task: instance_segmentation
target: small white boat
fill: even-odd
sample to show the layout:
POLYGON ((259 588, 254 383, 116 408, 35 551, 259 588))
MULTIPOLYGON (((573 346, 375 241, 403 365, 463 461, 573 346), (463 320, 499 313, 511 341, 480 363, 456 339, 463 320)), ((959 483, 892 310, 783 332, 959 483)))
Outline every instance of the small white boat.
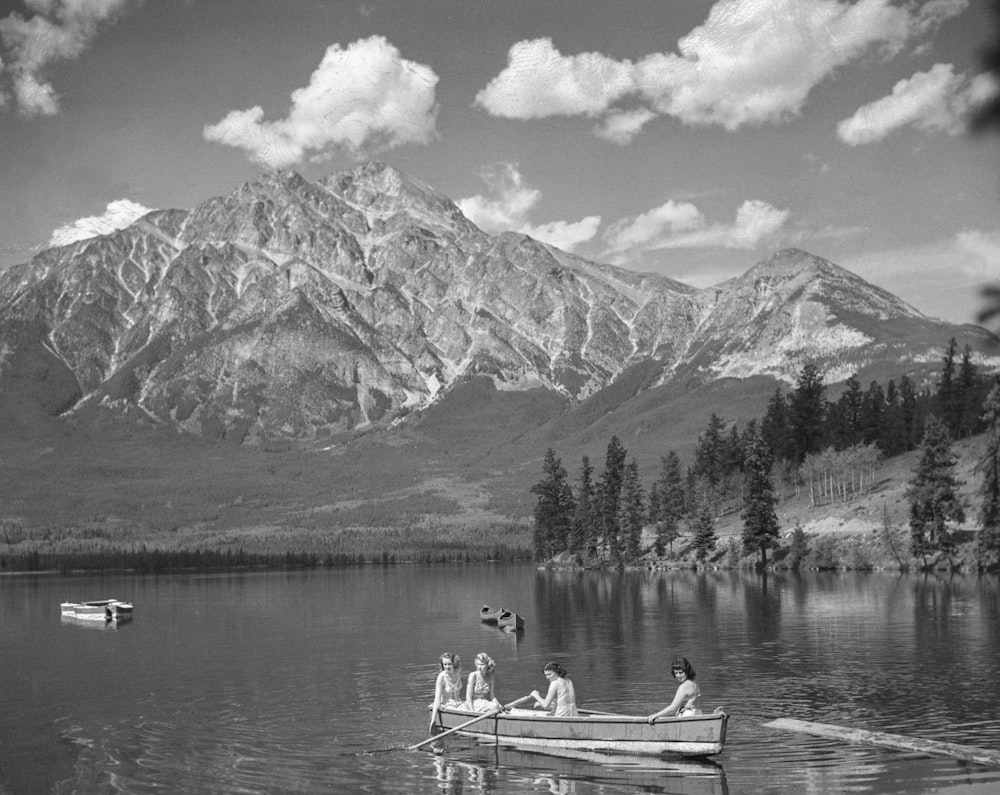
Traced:
POLYGON ((74 617, 79 620, 93 620, 97 621, 112 620, 119 620, 133 615, 133 604, 115 599, 105 599, 79 603, 75 602, 62 602, 60 606, 61 615, 74 617))

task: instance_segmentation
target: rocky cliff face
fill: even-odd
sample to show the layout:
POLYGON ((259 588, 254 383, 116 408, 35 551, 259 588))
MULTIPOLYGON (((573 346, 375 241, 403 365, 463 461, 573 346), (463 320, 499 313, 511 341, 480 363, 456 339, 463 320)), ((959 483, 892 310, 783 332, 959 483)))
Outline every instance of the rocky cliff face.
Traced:
POLYGON ((311 437, 389 423, 433 401, 458 381, 485 374, 504 390, 542 387, 578 401, 606 387, 633 364, 654 360, 667 378, 695 376, 706 380, 763 373, 790 380, 806 360, 818 363, 836 380, 878 357, 922 356, 939 349, 951 332, 900 301, 829 262, 795 250, 780 252, 730 283, 700 291, 666 278, 589 262, 518 234, 488 235, 473 225, 448 198, 382 164, 373 163, 311 183, 292 172, 273 173, 187 211, 154 211, 124 230, 44 252, 0 276, 0 402, 26 401, 53 415, 96 403, 137 409, 193 432, 245 441, 272 436, 311 437))

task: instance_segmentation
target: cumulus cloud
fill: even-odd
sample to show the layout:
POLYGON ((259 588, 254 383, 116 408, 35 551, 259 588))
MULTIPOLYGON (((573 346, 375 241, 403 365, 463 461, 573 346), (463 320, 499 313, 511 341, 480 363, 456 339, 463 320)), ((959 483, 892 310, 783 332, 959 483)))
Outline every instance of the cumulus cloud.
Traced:
POLYGON ((108 204, 104 213, 98 216, 84 217, 54 230, 48 243, 49 247, 67 245, 76 241, 107 234, 127 227, 150 211, 147 207, 128 199, 119 199, 108 204))
POLYGON ((604 235, 608 255, 617 261, 622 261, 646 251, 673 248, 694 248, 721 247, 739 249, 751 249, 772 239, 783 227, 790 215, 790 211, 776 208, 766 202, 755 200, 747 200, 738 208, 733 224, 709 223, 703 213, 693 204, 671 200, 656 208, 632 218, 623 219, 612 225, 604 235))
MULTIPOLYGON (((26 117, 58 114, 59 100, 55 89, 45 76, 46 69, 56 62, 75 59, 89 46, 103 24, 112 22, 131 5, 136 5, 139 0, 25 0, 24 4, 33 15, 28 18, 14 11, 0 21, 0 43, 6 55, 0 62, 0 74, 11 82, 12 97, 20 113, 26 117)), ((9 103, 10 96, 4 89, 0 94, 0 108, 9 103)))
POLYGON ((508 65, 476 96, 476 103, 495 116, 518 119, 527 119, 558 115, 572 116, 577 115, 595 116, 607 110, 610 105, 634 89, 632 66, 628 61, 620 62, 599 53, 585 53, 567 56, 560 53, 549 38, 517 42, 508 51, 508 65))
POLYGON ((908 126, 927 132, 943 132, 954 136, 965 131, 971 112, 998 94, 998 87, 992 76, 983 74, 970 79, 964 74, 954 74, 952 65, 938 63, 929 72, 917 72, 911 77, 897 82, 889 95, 859 108, 852 117, 839 122, 837 130, 840 139, 853 147, 883 140, 895 131, 908 126))
POLYGON ((747 125, 781 122, 799 113, 812 89, 843 67, 871 53, 887 59, 966 8, 969 0, 934 0, 921 4, 896 5, 889 0, 718 0, 704 22, 679 40, 676 52, 652 53, 636 61, 616 60, 602 53, 561 54, 548 38, 520 41, 510 48, 507 66, 477 96, 477 104, 494 115, 525 120, 553 115, 602 117, 594 133, 620 144, 629 143, 654 114, 674 117, 688 125, 717 125, 731 131, 747 125), (617 103, 626 99, 644 110, 624 111, 617 103))
POLYGON ((572 252, 580 245, 594 238, 600 225, 601 216, 586 216, 578 222, 557 221, 537 226, 525 225, 516 230, 540 241, 554 246, 568 252, 572 252))
POLYGON ((595 135, 620 145, 628 145, 640 133, 645 124, 655 118, 657 114, 647 108, 639 108, 629 111, 611 110, 594 129, 595 135))
POLYGON ((438 106, 435 100, 435 88, 439 78, 430 67, 404 59, 398 49, 380 35, 354 42, 343 49, 339 44, 330 45, 307 86, 291 92, 291 110, 283 120, 267 121, 261 107, 232 111, 216 124, 206 126, 203 132, 205 139, 245 150, 254 162, 274 168, 286 167, 309 158, 321 160, 331 155, 334 149, 374 154, 408 143, 426 144, 434 139, 438 106))
POLYGON ((460 199, 457 203, 462 212, 481 229, 494 234, 506 231, 516 231, 568 251, 591 239, 595 236, 601 220, 600 216, 589 216, 577 222, 557 221, 533 226, 528 219, 542 198, 541 191, 528 185, 519 171, 516 163, 496 163, 483 170, 481 176, 487 188, 486 194, 460 199))

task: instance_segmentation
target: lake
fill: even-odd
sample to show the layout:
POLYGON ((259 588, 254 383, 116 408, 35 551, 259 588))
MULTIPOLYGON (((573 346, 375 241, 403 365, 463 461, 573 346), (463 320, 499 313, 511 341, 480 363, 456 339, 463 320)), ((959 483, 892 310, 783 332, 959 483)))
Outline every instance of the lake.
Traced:
POLYGON ((821 793, 994 793, 1000 790, 1000 769, 763 728, 769 720, 785 717, 1000 749, 1000 587, 996 578, 859 573, 757 574, 734 572, 540 573, 533 566, 407 566, 206 574, 0 577, 0 793, 442 793, 821 793), (498 697, 507 702, 547 686, 540 668, 552 658, 566 665, 581 707, 647 713, 671 701, 675 687, 668 669, 672 656, 687 656, 696 670, 706 710, 722 707, 731 715, 726 749, 712 761, 599 755, 565 758, 447 738, 443 755, 404 749, 427 737, 429 706, 441 652, 460 653, 466 675, 480 650, 497 661, 498 697), (58 603, 110 597, 135 602, 133 621, 86 626, 61 618, 58 603), (514 609, 526 619, 525 631, 511 635, 478 620, 483 604, 514 609))

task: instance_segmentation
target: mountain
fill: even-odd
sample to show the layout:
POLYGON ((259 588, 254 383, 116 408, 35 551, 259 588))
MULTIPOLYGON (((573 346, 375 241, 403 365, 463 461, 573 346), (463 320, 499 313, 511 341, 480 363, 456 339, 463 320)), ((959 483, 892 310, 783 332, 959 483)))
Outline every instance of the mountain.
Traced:
MULTIPOLYGON (((388 425, 432 404, 469 377, 486 376, 501 390, 545 389, 573 407, 629 378, 630 370, 643 368, 641 390, 692 377, 702 383, 761 374, 790 381, 806 361, 816 362, 833 382, 872 364, 937 359, 943 342, 958 332, 831 263, 798 250, 782 250, 726 284, 702 291, 669 279, 588 261, 518 234, 488 235, 473 225, 446 196, 379 162, 311 182, 292 172, 273 172, 189 210, 152 211, 125 229, 44 251, 0 276, 0 404, 56 415, 78 415, 97 405, 142 412, 158 421, 201 435, 252 443, 275 437, 314 438, 388 425)), ((987 332, 967 326, 961 334, 980 350, 990 341, 987 332)))

